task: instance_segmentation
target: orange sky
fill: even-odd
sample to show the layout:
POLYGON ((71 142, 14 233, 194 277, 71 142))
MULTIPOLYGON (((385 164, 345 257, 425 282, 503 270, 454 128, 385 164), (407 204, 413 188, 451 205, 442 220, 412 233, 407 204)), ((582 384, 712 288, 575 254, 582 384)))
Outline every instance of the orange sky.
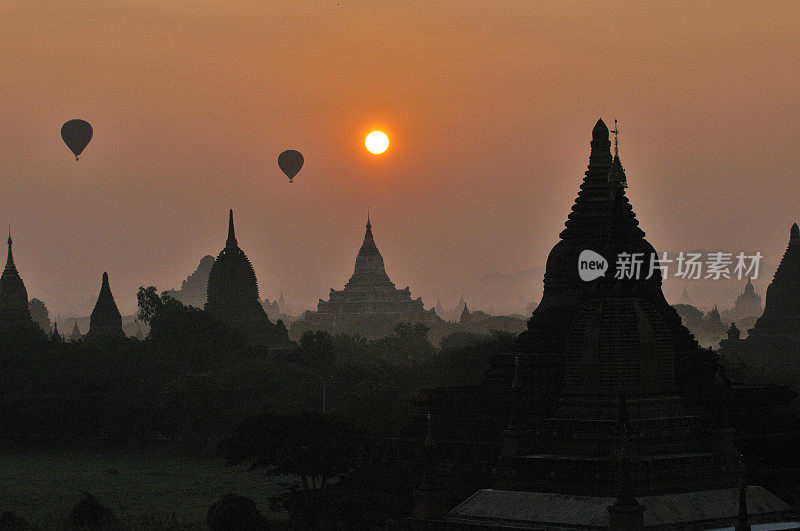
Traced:
MULTIPOLYGON (((256 268, 262 299, 283 293, 298 306, 308 306, 348 280, 363 233, 367 205, 371 206, 375 236, 393 280, 430 304, 440 297, 450 305, 484 274, 525 270, 543 264, 567 216, 587 163, 590 131, 597 118, 620 119, 622 159, 630 182, 629 195, 650 242, 658 249, 719 248, 758 249, 772 262, 784 251, 790 223, 800 220, 800 72, 799 3, 789 2, 734 5, 730 2, 567 3, 519 2, 216 1, 0 2, 0 222, 13 225, 16 263, 32 297, 42 298, 54 314, 90 313, 105 269, 122 312, 134 311, 137 286, 178 287, 204 254, 216 254, 225 245, 227 208, 235 209, 238 240, 256 268), (77 164, 60 140, 60 125, 73 117, 91 121, 96 135, 77 164), (274 160, 287 147, 303 151, 306 166, 289 186, 274 160), (363 135, 380 125, 393 141, 384 157, 369 156, 363 149, 363 135)), ((542 288, 536 284, 506 308, 513 311, 542 288)))

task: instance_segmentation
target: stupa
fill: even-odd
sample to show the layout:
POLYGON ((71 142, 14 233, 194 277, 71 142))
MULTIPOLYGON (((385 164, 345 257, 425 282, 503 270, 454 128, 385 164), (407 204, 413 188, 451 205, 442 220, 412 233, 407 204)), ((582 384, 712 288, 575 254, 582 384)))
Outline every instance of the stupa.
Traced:
POLYGON ((434 310, 424 310, 422 298, 412 299, 409 286, 402 290, 397 289, 386 273, 383 258, 374 240, 371 221, 368 216, 364 239, 357 255, 353 274, 342 290, 331 289, 328 300, 319 299, 316 312, 308 311, 293 326, 294 331, 315 330, 325 330, 331 333, 345 332, 353 334, 357 333, 368 338, 382 337, 392 333, 396 325, 402 322, 413 323, 422 323, 431 326, 441 323, 434 310))
POLYGON ((110 288, 108 275, 105 271, 102 276, 101 286, 98 298, 90 317, 90 326, 86 338, 88 340, 99 340, 120 339, 124 337, 124 333, 122 329, 122 318, 115 302, 110 288))
MULTIPOLYGON (((718 370, 712 353, 701 350, 662 295, 660 270, 630 276, 614 274, 618 257, 640 253, 648 260, 656 252, 646 240, 624 191, 628 183, 616 147, 612 158, 608 127, 600 119, 593 129, 589 167, 561 238, 548 257, 543 298, 521 339, 522 353, 495 358, 482 387, 485 409, 493 412, 481 422, 466 422, 463 411, 456 413, 457 426, 493 425, 493 418, 506 417, 501 462, 490 489, 481 489, 439 518, 447 527, 514 528, 603 528, 628 517, 623 528, 637 529, 649 524, 681 529, 704 521, 724 523, 735 520, 738 491, 739 458, 721 418, 714 418, 701 406, 715 391, 712 382, 718 370), (587 280, 580 279, 578 256, 587 249, 599 254, 610 265, 606 274, 587 280), (491 402, 503 384, 510 401, 491 402), (692 513, 698 503, 704 509, 692 513)), ((765 500, 762 512, 781 516, 790 508, 761 487, 748 487, 765 500)), ((439 445, 444 448, 463 437, 448 426, 439 431, 450 438, 439 445)), ((484 434, 489 444, 498 438, 497 432, 484 434)))
POLYGON ((228 235, 224 249, 219 253, 211 268, 208 279, 206 309, 219 317, 224 324, 252 339, 269 337, 272 333, 274 325, 270 322, 259 300, 257 279, 250 261, 244 252, 240 249, 235 235, 233 211, 229 211, 229 220, 228 235))
POLYGON ((14 262, 12 249, 13 243, 9 229, 7 262, 0 278, 0 332, 18 328, 28 328, 35 326, 30 316, 28 296, 25 285, 18 272, 14 262))

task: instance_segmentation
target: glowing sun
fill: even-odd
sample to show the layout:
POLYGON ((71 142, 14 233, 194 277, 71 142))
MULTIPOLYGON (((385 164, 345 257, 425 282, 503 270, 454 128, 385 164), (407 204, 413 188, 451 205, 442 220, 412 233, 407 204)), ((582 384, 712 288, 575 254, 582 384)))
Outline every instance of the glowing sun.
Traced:
POLYGON ((389 138, 385 133, 376 130, 371 132, 366 136, 365 143, 366 149, 373 154, 380 154, 386 151, 389 145, 389 138))

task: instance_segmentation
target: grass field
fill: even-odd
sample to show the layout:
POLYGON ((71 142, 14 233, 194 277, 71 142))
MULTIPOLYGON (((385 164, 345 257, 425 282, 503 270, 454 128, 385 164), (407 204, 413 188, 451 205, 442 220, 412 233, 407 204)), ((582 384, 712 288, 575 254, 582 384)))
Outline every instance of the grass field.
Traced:
POLYGON ((123 522, 135 528, 172 523, 203 527, 208 507, 222 495, 229 492, 252 498, 261 512, 268 518, 277 522, 286 516, 270 512, 269 497, 286 488, 289 478, 265 478, 262 472, 248 472, 244 466, 227 467, 220 461, 196 460, 182 458, 143 456, 122 456, 67 454, 40 454, 36 455, 0 455, 0 511, 12 511, 36 526, 55 527, 81 498, 84 492, 89 492, 114 511, 123 522))

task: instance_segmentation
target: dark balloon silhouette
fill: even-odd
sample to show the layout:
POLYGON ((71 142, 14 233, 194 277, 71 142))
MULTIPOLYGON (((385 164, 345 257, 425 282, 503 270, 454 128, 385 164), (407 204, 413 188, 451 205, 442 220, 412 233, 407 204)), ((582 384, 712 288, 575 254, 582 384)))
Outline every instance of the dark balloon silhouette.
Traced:
POLYGON ((64 123, 61 129, 61 135, 64 142, 74 154, 77 161, 79 156, 89 143, 93 134, 92 126, 86 121, 79 119, 73 119, 64 123))
POLYGON ((303 166, 304 160, 303 155, 299 152, 295 150, 287 150, 278 155, 278 164, 281 170, 284 172, 291 182, 303 166))

